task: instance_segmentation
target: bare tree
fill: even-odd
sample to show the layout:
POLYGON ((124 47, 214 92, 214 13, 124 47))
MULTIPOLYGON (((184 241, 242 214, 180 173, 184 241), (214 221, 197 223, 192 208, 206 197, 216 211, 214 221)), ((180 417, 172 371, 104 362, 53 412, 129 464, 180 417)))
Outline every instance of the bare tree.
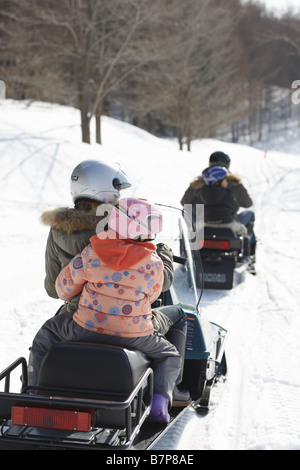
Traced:
MULTIPOLYGON (((81 115, 82 141, 90 143, 90 124, 92 117, 96 116, 97 129, 96 131, 97 141, 101 143, 100 118, 104 101, 112 91, 117 89, 123 81, 151 58, 151 41, 145 41, 144 28, 148 29, 152 20, 159 16, 160 5, 158 0, 57 0, 53 1, 23 0, 15 0, 17 7, 16 13, 17 23, 21 28, 23 44, 30 50, 31 65, 27 68, 31 79, 37 78, 51 88, 53 100, 63 97, 62 100, 79 107, 81 115), (55 83, 56 90, 51 85, 55 83)), ((21 47, 26 59, 26 50, 21 47)))
POLYGON ((237 76, 238 52, 236 43, 232 39, 234 18, 221 2, 215 2, 211 0, 177 0, 168 2, 169 12, 165 17, 164 25, 157 34, 159 45, 164 44, 161 56, 157 60, 147 64, 127 88, 130 92, 125 92, 125 105, 130 108, 130 113, 136 115, 142 121, 143 117, 155 114, 157 120, 163 122, 175 130, 181 150, 185 144, 189 150, 193 138, 208 135, 213 132, 223 119, 228 119, 228 115, 235 106, 232 101, 230 108, 229 96, 233 97, 233 88, 238 81, 237 76))

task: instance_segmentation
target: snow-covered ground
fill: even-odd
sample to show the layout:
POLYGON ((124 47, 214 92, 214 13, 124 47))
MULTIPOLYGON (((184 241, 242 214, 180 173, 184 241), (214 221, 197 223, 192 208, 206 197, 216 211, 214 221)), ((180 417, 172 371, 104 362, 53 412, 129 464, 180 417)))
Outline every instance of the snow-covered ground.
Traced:
MULTIPOLYGON (((205 291, 201 300, 202 314, 230 331, 227 346, 228 377, 224 386, 218 385, 213 392, 211 412, 205 417, 190 415, 183 427, 183 433, 167 441, 165 449, 251 450, 300 449, 300 349, 298 336, 300 329, 300 258, 298 246, 300 219, 300 149, 299 127, 279 133, 270 141, 257 148, 206 139, 193 143, 192 152, 179 152, 176 142, 159 139, 131 125, 103 117, 103 146, 81 144, 79 113, 71 108, 40 103, 31 104, 2 100, 0 104, 0 203, 1 225, 0 235, 1 257, 0 371, 19 356, 28 357, 28 349, 37 330, 43 322, 54 314, 62 302, 49 298, 44 290, 44 253, 48 231, 40 222, 39 218, 42 208, 51 205, 70 205, 69 180, 72 169, 81 161, 88 158, 96 158, 108 161, 119 161, 135 179, 134 194, 158 202, 180 206, 179 202, 191 179, 200 173, 207 164, 210 153, 215 150, 227 151, 232 159, 231 170, 241 176, 253 196, 256 219, 255 231, 259 241, 257 253, 257 276, 246 275, 245 281, 230 291, 205 291)), ((20 379, 16 376, 12 382, 13 391, 19 391, 20 379)))

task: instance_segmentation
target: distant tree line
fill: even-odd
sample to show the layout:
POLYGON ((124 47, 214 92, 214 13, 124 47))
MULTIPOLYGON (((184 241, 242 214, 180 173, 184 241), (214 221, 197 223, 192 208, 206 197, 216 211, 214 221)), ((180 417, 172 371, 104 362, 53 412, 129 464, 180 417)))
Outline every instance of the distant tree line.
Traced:
POLYGON ((91 123, 95 122, 96 142, 101 143, 101 115, 117 117, 146 129, 155 135, 176 137, 180 148, 190 149, 193 139, 214 136, 221 130, 230 130, 233 141, 238 141, 242 130, 252 136, 253 128, 259 135, 262 125, 271 119, 273 106, 277 106, 274 90, 275 86, 290 90, 292 81, 300 79, 300 17, 288 13, 280 19, 268 13, 261 4, 252 2, 244 3, 238 0, 0 0, 0 79, 6 83, 6 96, 15 99, 39 100, 74 106, 80 110, 82 141, 91 144, 91 123))

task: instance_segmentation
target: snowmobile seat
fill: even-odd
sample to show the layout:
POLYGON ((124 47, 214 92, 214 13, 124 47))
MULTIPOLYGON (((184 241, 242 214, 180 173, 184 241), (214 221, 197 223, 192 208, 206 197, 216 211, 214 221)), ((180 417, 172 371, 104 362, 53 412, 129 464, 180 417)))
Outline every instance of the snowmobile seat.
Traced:
POLYGON ((219 239, 234 238, 238 238, 237 234, 230 228, 226 228, 218 227, 218 228, 206 226, 205 228, 204 226, 204 232, 205 238, 207 237, 212 238, 210 237, 215 237, 219 239))
MULTIPOLYGON (((129 350, 116 346, 87 343, 59 343, 55 344, 44 359, 40 370, 38 386, 47 387, 47 390, 42 390, 37 393, 49 395, 49 392, 58 396, 83 398, 119 402, 125 401, 150 365, 150 361, 142 352, 129 350), (59 387, 59 392, 55 389, 59 387)), ((115 428, 125 427, 126 415, 126 410, 100 410, 96 415, 97 426, 115 428)))

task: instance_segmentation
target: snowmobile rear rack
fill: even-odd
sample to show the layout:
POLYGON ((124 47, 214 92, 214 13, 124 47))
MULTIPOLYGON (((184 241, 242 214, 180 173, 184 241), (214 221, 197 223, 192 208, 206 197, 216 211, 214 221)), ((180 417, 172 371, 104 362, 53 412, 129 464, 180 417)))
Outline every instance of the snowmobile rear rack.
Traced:
MULTIPOLYGON (((140 431, 141 427, 149 413, 152 401, 153 387, 153 370, 148 366, 130 393, 126 398, 121 400, 120 394, 109 400, 95 398, 95 392, 85 388, 71 388, 50 386, 25 386, 22 390, 21 394, 5 392, 0 394, 0 418, 2 422, 2 432, 0 438, 0 449, 8 446, 33 449, 38 448, 58 448, 73 449, 86 447, 91 448, 111 449, 112 444, 114 449, 125 449, 129 448, 140 431), (89 412, 92 418, 92 427, 84 433, 78 433, 76 429, 68 429, 57 427, 54 419, 49 419, 49 410, 79 413, 89 412), (26 422, 28 414, 24 412, 24 422, 14 422, 14 416, 10 413, 13 408, 31 410, 32 421, 26 422), (111 428, 105 428, 107 416, 111 417, 111 428), (59 437, 54 444, 51 435, 59 437), (11 416, 11 422, 7 421, 7 416, 11 416)), ((0 380, 5 379, 21 364, 23 368, 22 377, 26 383, 26 360, 21 357, 0 374, 0 380)), ((84 344, 80 344, 79 353, 84 344)), ((106 352, 111 352, 109 347, 106 352)))

